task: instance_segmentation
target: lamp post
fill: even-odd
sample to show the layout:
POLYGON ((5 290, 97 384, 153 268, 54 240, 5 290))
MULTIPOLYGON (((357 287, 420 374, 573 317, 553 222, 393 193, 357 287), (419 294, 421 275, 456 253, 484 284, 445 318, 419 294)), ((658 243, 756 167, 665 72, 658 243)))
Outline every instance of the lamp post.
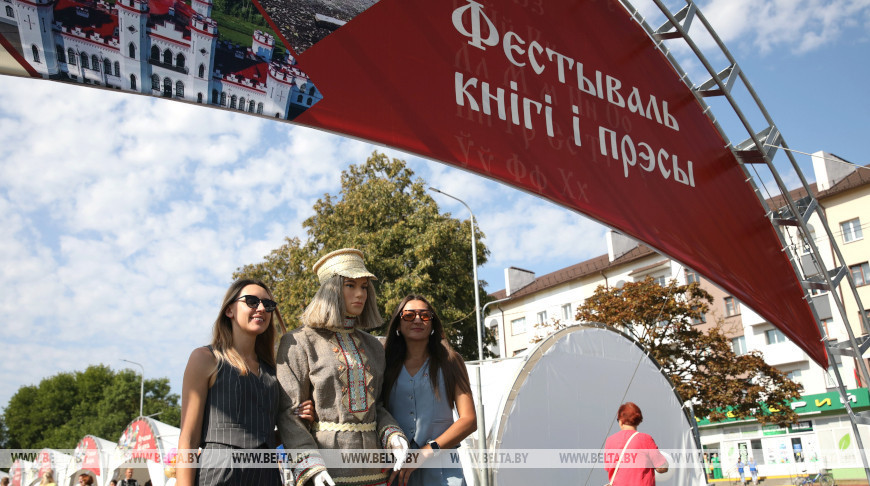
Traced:
MULTIPOLYGON (((483 451, 487 451, 487 441, 484 416, 481 377, 480 369, 483 359, 483 342, 480 311, 478 273, 477 274, 476 240, 475 221, 473 213, 470 207, 462 200, 433 187, 428 189, 460 202, 469 212, 471 216, 471 242, 473 270, 476 326, 478 342, 479 363, 476 369, 478 400, 476 415, 477 417, 477 427, 480 447, 483 451)), ((482 485, 487 486, 489 483, 489 478, 488 469, 484 468, 482 472, 482 485)))
POLYGON ((143 410, 144 388, 144 366, 139 363, 124 359, 120 359, 122 361, 136 365, 140 367, 142 371, 141 375, 140 386, 140 411, 139 416, 142 417, 143 415, 143 410))

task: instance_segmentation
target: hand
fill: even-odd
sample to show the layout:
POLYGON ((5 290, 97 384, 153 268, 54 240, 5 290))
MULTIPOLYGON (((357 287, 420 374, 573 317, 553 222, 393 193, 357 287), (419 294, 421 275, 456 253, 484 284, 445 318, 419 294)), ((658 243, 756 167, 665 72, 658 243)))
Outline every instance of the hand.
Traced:
POLYGON ((310 400, 306 400, 299 405, 294 411, 293 413, 301 418, 301 419, 309 422, 309 425, 317 419, 315 410, 314 409, 314 403, 310 400))
POLYGON ((319 472, 312 478, 314 486, 323 486, 327 485, 331 486, 335 486, 335 482, 331 477, 326 470, 324 470, 319 472))
MULTIPOLYGON (((395 435, 390 438, 389 445, 393 452, 396 458, 396 462, 393 468, 393 471, 389 479, 388 484, 391 484, 399 472, 402 468, 408 453, 409 445, 406 439, 398 435, 395 435)), ((402 475, 400 478, 400 484, 404 484, 407 483, 407 475, 402 475), (405 483, 401 483, 401 479, 405 476, 405 483)))

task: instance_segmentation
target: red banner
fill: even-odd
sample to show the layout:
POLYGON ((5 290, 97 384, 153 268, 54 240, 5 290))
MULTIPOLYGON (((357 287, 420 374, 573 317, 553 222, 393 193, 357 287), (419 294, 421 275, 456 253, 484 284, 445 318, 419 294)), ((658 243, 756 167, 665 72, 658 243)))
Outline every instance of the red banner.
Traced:
POLYGON ((149 423, 148 420, 140 418, 132 422, 124 431, 118 442, 118 448, 128 460, 137 458, 154 461, 158 463, 162 461, 161 454, 157 446, 156 435, 149 423))
POLYGON ((254 31, 247 47, 216 40, 220 25, 211 18, 211 0, 192 0, 190 6, 178 0, 120 0, 114 5, 73 0, 12 0, 18 11, 19 57, 29 70, 53 79, 92 83, 260 114, 381 143, 459 167, 528 191, 589 216, 642 241, 703 274, 781 329, 819 364, 827 366, 821 336, 796 275, 741 168, 691 92, 647 34, 616 0, 427 1, 423 0, 287 1, 260 0, 258 4, 280 40, 261 30, 254 31), (49 40, 36 23, 23 20, 28 13, 58 27, 49 40))
POLYGON ((89 472, 96 477, 99 478, 101 474, 100 469, 100 451, 95 440, 90 436, 85 436, 77 445, 74 452, 74 456, 78 469, 85 470, 89 472))

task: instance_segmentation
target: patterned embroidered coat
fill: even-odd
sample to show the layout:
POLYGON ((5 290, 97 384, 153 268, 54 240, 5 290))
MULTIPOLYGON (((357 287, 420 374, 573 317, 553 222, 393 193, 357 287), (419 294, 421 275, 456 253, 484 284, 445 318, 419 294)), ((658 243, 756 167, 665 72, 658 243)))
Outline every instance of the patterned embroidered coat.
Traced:
MULTIPOLYGON (((301 486, 326 466, 317 449, 375 449, 388 448, 389 439, 395 434, 404 436, 396 421, 376 397, 380 396, 385 365, 384 348, 377 339, 364 331, 352 328, 347 330, 317 329, 305 326, 283 336, 279 345, 277 359, 277 376, 282 388, 278 418, 278 428, 286 450, 306 451, 304 460, 292 465, 295 484, 301 486), (318 421, 311 428, 293 412, 300 403, 313 398, 318 421)), ((339 486, 350 485, 385 485, 392 468, 390 463, 387 473, 378 468, 331 468, 329 473, 339 486)))

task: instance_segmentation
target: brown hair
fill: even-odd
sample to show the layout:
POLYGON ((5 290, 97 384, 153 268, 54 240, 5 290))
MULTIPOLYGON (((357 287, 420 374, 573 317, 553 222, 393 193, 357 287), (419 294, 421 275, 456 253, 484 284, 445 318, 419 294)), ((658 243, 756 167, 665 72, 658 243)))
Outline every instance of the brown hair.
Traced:
POLYGON ((643 420, 642 412, 636 404, 632 402, 626 402, 619 407, 617 415, 617 420, 627 425, 635 427, 639 425, 643 420))
POLYGON ((445 337, 443 327, 439 317, 428 300, 421 295, 409 294, 401 301, 389 322, 385 346, 386 365, 381 399, 384 403, 388 403, 391 390, 404 364, 407 352, 407 346, 404 337, 396 335, 401 322, 401 314, 408 301, 417 300, 424 302, 433 315, 431 322, 433 332, 429 337, 427 348, 429 355, 429 376, 437 399, 438 396, 438 375, 440 370, 444 378, 448 402, 451 406, 455 404, 457 385, 462 392, 471 393, 470 382, 463 359, 450 345, 445 337))
POLYGON ((94 483, 93 479, 90 475, 86 474, 79 474, 79 479, 83 478, 84 476, 85 480, 84 484, 87 485, 93 485, 94 483))
MULTIPOLYGON (((232 332, 233 328, 232 320, 226 316, 226 311, 241 295, 242 290, 249 285, 256 285, 266 290, 270 298, 274 299, 271 291, 265 283, 256 279, 239 279, 230 286, 226 293, 219 313, 213 327, 213 336, 211 344, 215 356, 219 362, 227 362, 239 370, 243 376, 250 371, 244 359, 232 348, 233 340, 232 332)), ((281 334, 287 329, 277 308, 272 313, 272 319, 268 328, 255 339, 255 352, 259 359, 269 364, 272 368, 276 368, 275 351, 275 344, 279 333, 275 330, 278 324, 281 334)))

